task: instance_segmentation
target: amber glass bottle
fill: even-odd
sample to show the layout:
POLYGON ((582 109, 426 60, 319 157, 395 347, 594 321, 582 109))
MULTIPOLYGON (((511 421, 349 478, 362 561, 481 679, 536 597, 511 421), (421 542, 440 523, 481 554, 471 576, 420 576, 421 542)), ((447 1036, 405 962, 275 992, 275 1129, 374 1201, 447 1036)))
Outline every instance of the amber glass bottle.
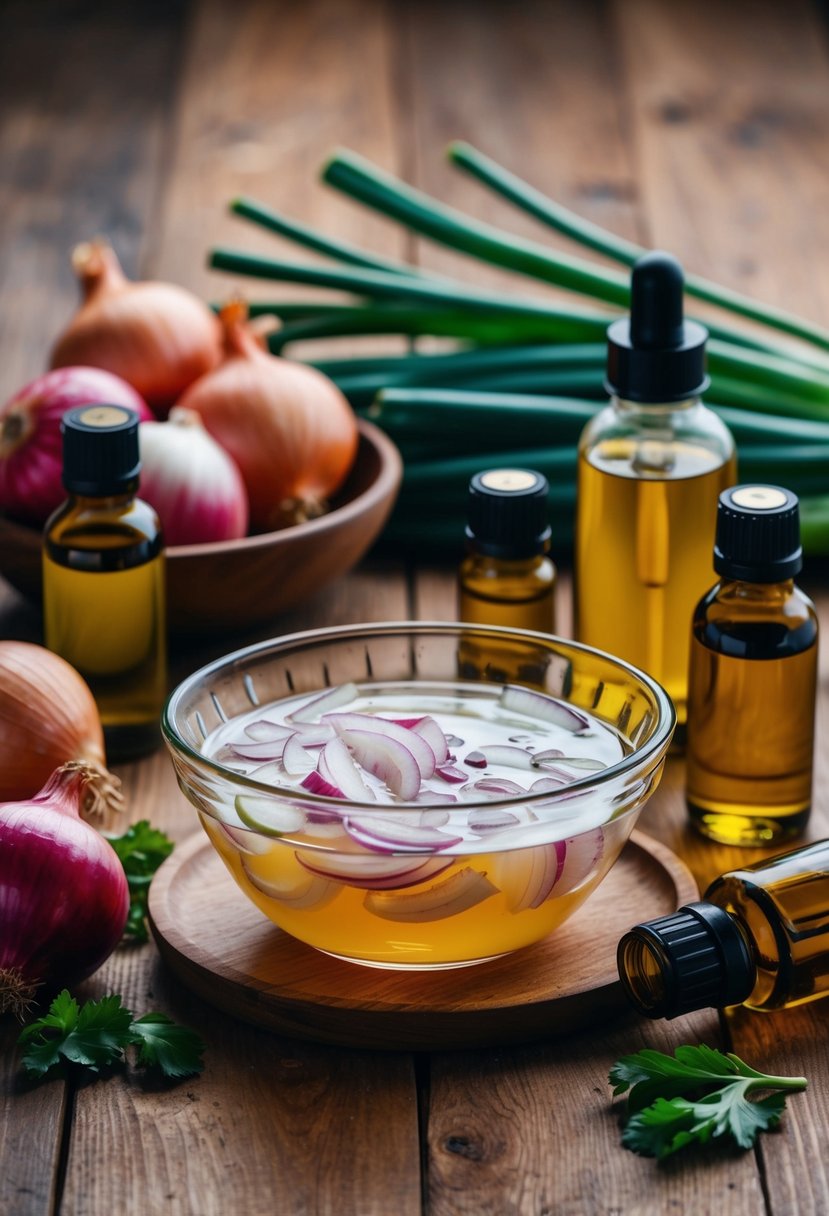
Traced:
POLYGON ((616 655, 640 667, 662 683, 674 701, 679 727, 685 723, 688 667, 688 622, 694 607, 710 581, 710 555, 714 534, 718 493, 736 480, 735 445, 728 429, 699 399, 708 382, 705 372, 706 329, 683 318, 683 274, 680 265, 666 253, 652 253, 637 261, 632 274, 630 318, 614 322, 608 330, 608 385, 612 402, 589 422, 580 440, 575 555, 575 634, 580 641, 616 655))
POLYGON ((770 1011, 829 996, 829 841, 823 841, 723 875, 708 888, 702 901, 684 906, 675 913, 636 926, 621 939, 618 951, 619 973, 630 1000, 646 1016, 672 1018, 696 1009, 743 1004, 755 1010, 770 1011))
POLYGON ((810 814, 819 626, 812 604, 792 580, 802 567, 797 496, 776 486, 736 486, 722 493, 719 503, 713 566, 721 579, 700 601, 693 617, 690 664, 686 794, 692 822, 707 837, 732 845, 764 845, 793 838, 802 832, 810 814))
MULTIPOLYGON (((556 568, 549 555, 551 531, 548 519, 548 484, 543 475, 531 469, 485 469, 470 480, 466 534, 467 553, 460 567, 458 583, 458 618, 463 622, 509 627, 551 634, 555 629, 555 600, 556 568)), ((485 674, 494 680, 540 680, 544 674, 527 669, 527 645, 520 646, 521 665, 504 642, 494 653, 491 642, 484 647, 470 637, 464 639, 460 651, 460 672, 476 679, 485 674)))
POLYGON ((125 758, 149 750, 160 742, 160 716, 167 689, 163 536, 153 508, 136 497, 139 476, 138 415, 117 405, 81 406, 67 413, 62 422, 64 454, 63 478, 69 497, 46 524, 43 558, 45 644, 72 664, 87 681, 95 697, 104 729, 108 758, 125 758))

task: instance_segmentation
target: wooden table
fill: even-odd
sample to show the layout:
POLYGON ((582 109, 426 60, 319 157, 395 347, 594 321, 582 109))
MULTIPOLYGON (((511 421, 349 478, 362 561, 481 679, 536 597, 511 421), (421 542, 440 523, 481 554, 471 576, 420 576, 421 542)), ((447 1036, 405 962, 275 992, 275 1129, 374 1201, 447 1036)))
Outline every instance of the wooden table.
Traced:
MULTIPOLYGON (((828 324, 829 306, 827 175, 829 79, 826 32, 818 10, 805 0, 736 0, 730 4, 651 0, 386 4, 379 0, 221 0, 76 4, 8 0, 0 12, 0 271, 3 396, 36 374, 76 298, 67 258, 72 243, 103 231, 112 239, 129 272, 181 281, 214 300, 231 285, 204 270, 205 249, 218 240, 260 250, 263 238, 224 215, 230 196, 247 193, 354 242, 498 286, 507 278, 407 236, 317 186, 315 172, 332 145, 345 144, 470 211, 538 237, 534 225, 448 169, 441 154, 449 137, 465 137, 583 214, 633 239, 674 250, 689 268, 828 324)), ((470 1214, 829 1213, 829 1021, 825 1004, 774 1016, 704 1013, 668 1024, 630 1020, 560 1041, 496 1050, 418 1055, 320 1047, 258 1032, 211 1010, 163 972, 154 946, 120 949, 83 992, 119 991, 133 1009, 161 1008, 197 1029, 208 1043, 204 1075, 171 1088, 147 1088, 132 1074, 76 1088, 55 1081, 30 1087, 18 1073, 12 1025, 0 1028, 0 1211, 11 1216, 182 1213, 470 1214), (780 1134, 763 1136, 757 1152, 687 1157, 662 1167, 622 1151, 606 1073, 617 1056, 647 1045, 664 1049, 698 1040, 727 1046, 773 1072, 805 1073, 811 1088, 790 1101, 780 1134)), ((262 634, 368 619, 454 616, 452 570, 376 558, 293 615, 274 621, 262 634)), ((687 859, 701 885, 747 855, 703 844, 685 827, 681 761, 676 761, 639 824, 687 859)), ((180 840, 194 830, 194 813, 178 791, 165 753, 120 768, 133 819, 146 816, 180 840)), ((812 839, 829 834, 826 656, 824 657, 812 839)), ((5 584, 0 595, 0 636, 40 639, 39 615, 5 584)), ((237 637, 174 656, 176 677, 236 645, 237 637)), ((829 627, 827 572, 813 564, 803 575, 829 627)))

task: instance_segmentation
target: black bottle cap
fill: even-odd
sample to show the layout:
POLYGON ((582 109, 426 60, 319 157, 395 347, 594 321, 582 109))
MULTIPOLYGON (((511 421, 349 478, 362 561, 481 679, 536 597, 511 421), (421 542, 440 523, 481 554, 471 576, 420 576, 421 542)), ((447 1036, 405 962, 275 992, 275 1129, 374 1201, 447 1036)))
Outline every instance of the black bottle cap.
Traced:
POLYGON ((681 907, 677 912, 637 925, 620 940, 617 956, 620 977, 628 997, 640 1012, 652 1018, 673 1018, 692 1011, 708 1007, 719 1008, 740 1003, 748 997, 755 983, 755 967, 744 939, 734 919, 723 909, 713 903, 697 902, 681 907), (655 971, 655 977, 646 978, 642 965, 643 955, 647 960, 647 970, 655 971))
POLYGON ((799 524, 799 499, 793 492, 775 485, 737 485, 722 492, 719 497, 714 554, 714 569, 726 578, 757 583, 775 583, 793 577, 802 569, 802 553, 799 524))
POLYGON ((72 493, 91 496, 104 496, 123 492, 138 478, 140 470, 139 441, 139 414, 120 405, 90 404, 71 409, 62 418, 61 428, 63 439, 63 485, 72 493))
POLYGON ((631 317, 612 322, 608 330, 607 368, 606 387, 610 393, 628 400, 645 403, 659 403, 683 400, 697 396, 707 388, 709 381, 705 371, 705 345, 708 335, 706 329, 698 323, 683 319, 684 278, 681 264, 669 254, 653 251, 639 259, 634 266, 631 278, 631 317))
POLYGON ((495 557, 518 559, 541 553, 548 547, 551 532, 548 521, 548 481, 537 470, 505 468, 481 471, 472 477, 469 485, 467 538, 482 553, 495 557))

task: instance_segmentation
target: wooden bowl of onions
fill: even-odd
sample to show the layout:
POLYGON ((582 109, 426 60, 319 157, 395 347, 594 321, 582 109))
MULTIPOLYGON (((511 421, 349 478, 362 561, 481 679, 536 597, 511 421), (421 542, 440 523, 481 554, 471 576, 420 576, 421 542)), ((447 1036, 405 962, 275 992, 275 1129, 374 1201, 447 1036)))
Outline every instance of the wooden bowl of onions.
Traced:
MULTIPOLYGON (((317 518, 277 531, 248 536, 237 540, 168 547, 167 554, 168 621, 172 633, 203 635, 256 628, 303 602, 354 566, 378 537, 395 501, 402 475, 402 461, 394 444, 376 426, 360 419, 358 453, 346 482, 331 500, 329 511, 317 518)), ((0 516, 0 575, 30 599, 38 602, 41 594, 41 531, 0 516)))

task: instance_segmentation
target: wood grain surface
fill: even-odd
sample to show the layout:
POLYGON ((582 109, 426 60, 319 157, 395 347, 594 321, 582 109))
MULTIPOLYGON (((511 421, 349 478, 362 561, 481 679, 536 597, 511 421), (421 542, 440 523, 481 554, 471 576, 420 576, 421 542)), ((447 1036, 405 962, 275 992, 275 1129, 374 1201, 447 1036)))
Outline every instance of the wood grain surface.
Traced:
MULTIPOLYGON (((406 5, 379 0, 167 0, 8 0, 0 9, 0 390, 4 397, 41 370, 51 341, 77 301, 67 255, 74 243, 101 232, 111 237, 129 272, 175 279, 216 300, 241 285, 205 269, 207 246, 220 242, 293 256, 293 248, 228 216, 227 200, 246 193, 356 244, 506 288, 507 276, 415 238, 320 186, 317 169, 333 146, 346 145, 469 212, 566 249, 572 247, 444 165, 443 147, 463 137, 584 215, 630 238, 672 249, 690 269, 827 324, 829 320, 827 133, 829 44, 823 12, 809 0, 672 0, 515 0, 428 0, 406 5)), ((542 1216, 702 1214, 808 1216, 828 1215, 829 1019, 820 1004, 776 1015, 706 1012, 664 1024, 632 1019, 556 1041, 464 1052, 378 1052, 305 1043, 239 1023, 190 994, 148 946, 120 949, 78 995, 118 992, 137 1012, 158 1008, 199 1031, 207 1043, 205 1075, 175 1086, 152 1086, 131 1071, 94 1084, 22 1081, 15 1052, 16 1026, 0 1025, 0 1212, 11 1216, 212 1215, 542 1216), (660 1166, 623 1151, 606 1073, 615 1058, 646 1045, 667 1050, 694 1040, 731 1048, 762 1067, 810 1076, 810 1089, 791 1099, 779 1134, 764 1137, 756 1153, 695 1155, 660 1166)), ((431 566, 426 552, 410 563, 375 557, 272 625, 273 632, 366 620, 455 616, 454 571, 431 566)), ((692 834, 685 819, 682 760, 674 760, 639 825, 684 858, 702 888, 718 872, 763 854, 712 846, 692 834)), ((120 769, 132 819, 148 818, 183 842, 194 819, 162 751, 120 769)), ((808 838, 829 837, 829 651, 823 647, 814 808, 808 838)), ((0 581, 0 636, 41 639, 40 616, 0 581)), ((174 680, 238 643, 230 635, 172 653, 174 680)), ((829 631, 829 571, 812 563, 802 577, 829 631)), ((562 633, 570 631, 567 570, 558 589, 562 633)), ((636 908, 617 909, 619 933, 637 919, 636 908)))

